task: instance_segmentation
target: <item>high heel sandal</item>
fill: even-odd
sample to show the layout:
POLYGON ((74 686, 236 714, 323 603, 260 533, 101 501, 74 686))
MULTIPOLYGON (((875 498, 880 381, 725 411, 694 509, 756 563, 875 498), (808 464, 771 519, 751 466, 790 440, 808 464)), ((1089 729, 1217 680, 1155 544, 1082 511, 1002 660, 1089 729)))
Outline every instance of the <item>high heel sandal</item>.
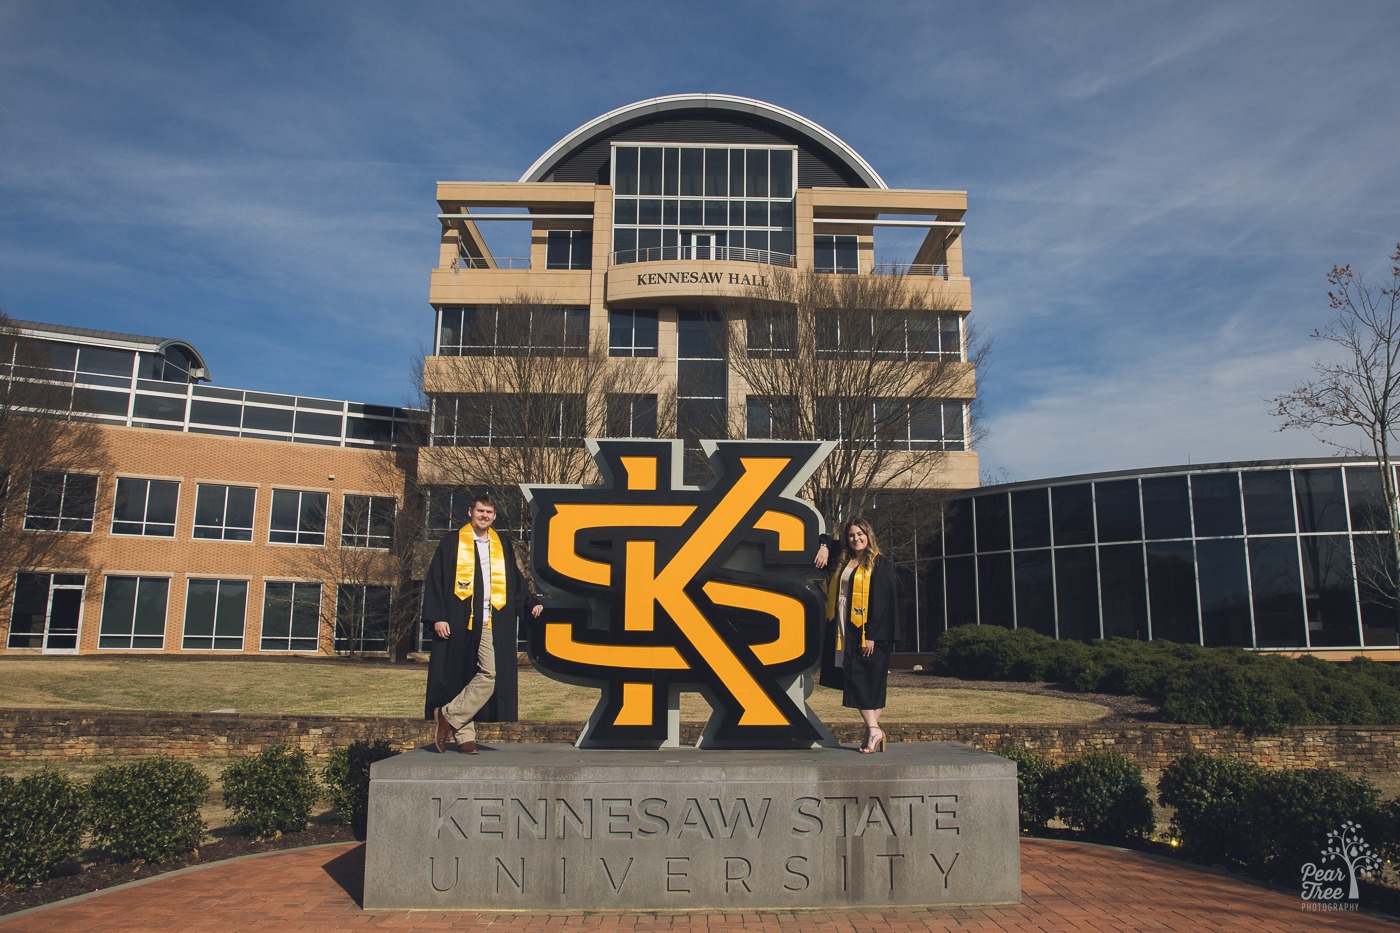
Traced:
POLYGON ((868 731, 866 743, 859 748, 860 754, 870 754, 878 751, 882 753, 885 751, 886 735, 882 730, 876 729, 868 731), (875 738, 878 733, 879 738, 875 738))

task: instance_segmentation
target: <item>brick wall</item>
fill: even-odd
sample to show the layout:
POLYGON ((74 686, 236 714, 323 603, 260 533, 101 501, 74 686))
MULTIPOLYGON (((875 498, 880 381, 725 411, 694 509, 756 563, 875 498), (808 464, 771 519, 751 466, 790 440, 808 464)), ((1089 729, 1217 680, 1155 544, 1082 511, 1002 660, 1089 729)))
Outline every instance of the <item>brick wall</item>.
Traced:
MULTIPOLYGON (((431 739, 430 724, 416 719, 242 714, 0 709, 0 760, 37 759, 57 762, 142 756, 162 752, 181 757, 232 758, 251 754, 276 743, 305 749, 313 757, 326 757, 333 748, 358 740, 387 739, 401 751, 424 745, 431 739)), ((1161 724, 962 725, 891 723, 885 725, 892 741, 958 741, 991 751, 1017 747, 1041 753, 1055 763, 1093 751, 1113 750, 1125 755, 1149 771, 1161 770, 1175 758, 1190 751, 1233 756, 1272 768, 1331 767, 1354 773, 1400 773, 1400 727, 1294 727, 1275 734, 1251 734, 1242 729, 1161 724)), ((581 722, 482 724, 478 738, 487 743, 572 743, 582 727, 581 722)), ((833 731, 844 743, 858 742, 859 728, 844 724, 833 731)), ((682 727, 683 742, 694 743, 701 725, 693 722, 682 727)))

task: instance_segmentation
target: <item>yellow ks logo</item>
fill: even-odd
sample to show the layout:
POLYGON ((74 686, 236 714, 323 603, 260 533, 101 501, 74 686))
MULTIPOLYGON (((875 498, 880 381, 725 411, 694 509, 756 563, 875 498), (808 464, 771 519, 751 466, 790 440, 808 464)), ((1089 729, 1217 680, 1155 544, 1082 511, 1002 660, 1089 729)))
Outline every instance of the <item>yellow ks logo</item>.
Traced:
POLYGON ((536 666, 560 680, 602 687, 602 697, 579 741, 582 746, 655 746, 678 744, 679 693, 700 692, 715 710, 699 743, 708 746, 803 747, 832 741, 829 733, 805 705, 807 676, 819 659, 824 611, 822 597, 807 583, 823 519, 795 493, 833 446, 828 442, 734 441, 704 442, 716 477, 707 488, 688 487, 681 482, 682 445, 680 441, 598 440, 588 441, 604 481, 598 486, 524 486, 533 511, 532 560, 536 579, 554 595, 541 617, 530 622, 529 649, 536 666))

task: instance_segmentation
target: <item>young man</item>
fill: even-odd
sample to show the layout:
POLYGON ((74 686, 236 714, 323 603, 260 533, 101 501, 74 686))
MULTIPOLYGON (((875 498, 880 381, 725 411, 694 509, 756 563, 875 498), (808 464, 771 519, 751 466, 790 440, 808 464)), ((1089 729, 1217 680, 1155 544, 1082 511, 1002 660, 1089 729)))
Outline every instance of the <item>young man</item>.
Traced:
POLYGON ((423 621, 434 630, 429 664, 425 717, 436 722, 434 745, 442 753, 449 741, 456 740, 460 753, 477 754, 475 721, 506 722, 517 720, 517 626, 520 607, 525 604, 537 618, 543 606, 527 593, 509 539, 491 527, 496 517, 496 503, 488 492, 475 496, 467 525, 441 539, 424 582, 423 621))

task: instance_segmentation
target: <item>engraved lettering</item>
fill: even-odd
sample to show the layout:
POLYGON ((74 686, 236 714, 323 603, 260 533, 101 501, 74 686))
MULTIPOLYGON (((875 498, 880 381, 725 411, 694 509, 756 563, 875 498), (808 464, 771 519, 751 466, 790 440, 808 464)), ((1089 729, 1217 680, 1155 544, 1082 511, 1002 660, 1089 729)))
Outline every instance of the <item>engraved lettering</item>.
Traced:
POLYGON ((934 795, 929 798, 933 803, 935 832, 950 832, 954 834, 960 834, 960 829, 956 823, 958 795, 934 795), (951 801, 951 806, 945 806, 944 801, 951 801))
POLYGON ((883 830, 883 835, 894 836, 898 835, 880 798, 876 797, 871 797, 863 813, 855 833, 857 837, 865 836, 866 831, 873 828, 883 830))
POLYGON ((607 821, 605 830, 607 835, 632 838, 633 832, 629 827, 632 816, 632 800, 628 798, 604 798, 602 802, 604 815, 607 821))
POLYGON ((946 869, 944 867, 936 854, 930 853, 936 868, 943 878, 943 885, 944 889, 949 889, 949 877, 959 857, 960 853, 955 852, 946 869))
POLYGON ((840 855, 841 875, 841 887, 842 891, 849 891, 849 877, 848 856, 840 855))
POLYGON ((450 823, 460 838, 467 838, 466 830, 458 820, 454 812, 459 804, 466 804, 470 802, 468 798, 457 797, 443 809, 443 798, 436 797, 431 798, 436 810, 435 819, 435 838, 442 838, 444 828, 450 823))
POLYGON ((923 802, 925 798, 921 795, 892 795, 889 799, 892 810, 897 802, 901 803, 908 802, 904 813, 907 817, 907 835, 912 837, 916 832, 916 825, 914 811, 914 804, 923 802))
POLYGON ((729 284, 740 284, 739 279, 740 278, 738 273, 729 273, 729 284))
POLYGON ((709 824, 706 820, 701 803, 695 798, 687 798, 680 820, 680 826, 676 835, 677 839, 683 838, 688 830, 702 833, 707 838, 713 839, 714 835, 709 824))
POLYGON ((511 871, 499 857, 494 857, 496 865, 495 893, 502 894, 502 874, 514 885, 517 893, 524 893, 525 865, 525 860, 522 856, 519 861, 519 876, 514 875, 511 871))
POLYGON ((850 810, 859 805, 859 797, 828 797, 824 799, 829 802, 836 802, 840 804, 839 813, 839 822, 837 828, 837 835, 842 837, 849 836, 848 815, 850 810))
POLYGON ((625 882, 631 867, 635 859, 630 857, 627 860, 626 864, 623 868, 620 879, 615 879, 612 870, 605 857, 600 857, 599 859, 603 866, 614 893, 620 893, 622 886, 625 882))
POLYGON ((794 824, 792 828, 792 835, 821 835, 824 825, 819 813, 821 802, 819 798, 807 797, 802 797, 795 800, 794 824))
POLYGON ((731 807, 730 811, 727 815, 719 798, 711 798, 716 814, 715 820, 723 831, 723 838, 732 839, 742 820, 748 827, 750 837, 757 838, 761 835, 771 802, 771 798, 764 797, 756 822, 746 797, 737 797, 731 807))
POLYGON ((580 803, 581 815, 565 799, 555 798, 555 833, 557 838, 562 839, 567 838, 570 824, 585 839, 591 840, 593 836, 593 798, 586 798, 580 803))
POLYGON ((503 798, 476 798, 477 831, 478 835, 504 837, 504 829, 505 817, 503 808, 505 802, 503 798))
POLYGON ((648 836, 665 834, 669 833, 670 824, 663 814, 667 801, 661 798, 645 798, 638 807, 645 820, 639 820, 637 836, 648 836))
POLYGON ((639 286, 645 284, 645 275, 637 274, 637 280, 636 284, 639 286))
POLYGON ((784 864, 784 868, 787 873, 801 880, 800 884, 795 885, 789 881, 783 884, 784 889, 792 891, 805 890, 810 887, 810 877, 797 869, 800 867, 805 868, 808 861, 807 857, 794 855, 789 857, 784 864), (796 867, 794 863, 798 863, 796 867))
POLYGON ((753 893, 747 881, 752 874, 752 864, 748 859, 738 856, 725 856, 725 892, 729 893, 734 882, 740 884, 746 892, 753 893))
POLYGON ((674 886, 682 883, 682 879, 688 879, 688 857, 665 857, 666 889, 667 893, 690 893, 691 889, 687 887, 680 887, 674 886))
POLYGON ((560 894, 567 894, 567 870, 568 866, 567 857, 561 856, 560 860, 561 864, 560 869, 560 894))
POLYGON ((548 811, 547 801, 541 797, 531 801, 539 807, 535 813, 530 810, 528 801, 512 798, 510 802, 510 810, 514 818, 514 838, 519 839, 525 838, 527 820, 529 825, 529 834, 538 839, 548 839, 548 827, 546 819, 548 811))
POLYGON ((452 881, 445 885, 439 885, 436 859, 430 855, 430 883, 434 891, 441 893, 449 891, 456 887, 460 878, 460 858, 452 857, 453 869, 452 881))
POLYGON ((888 859, 888 879, 889 891, 893 892, 895 889, 895 872, 896 860, 902 860, 904 856, 902 853, 883 854, 877 853, 876 858, 888 859))

